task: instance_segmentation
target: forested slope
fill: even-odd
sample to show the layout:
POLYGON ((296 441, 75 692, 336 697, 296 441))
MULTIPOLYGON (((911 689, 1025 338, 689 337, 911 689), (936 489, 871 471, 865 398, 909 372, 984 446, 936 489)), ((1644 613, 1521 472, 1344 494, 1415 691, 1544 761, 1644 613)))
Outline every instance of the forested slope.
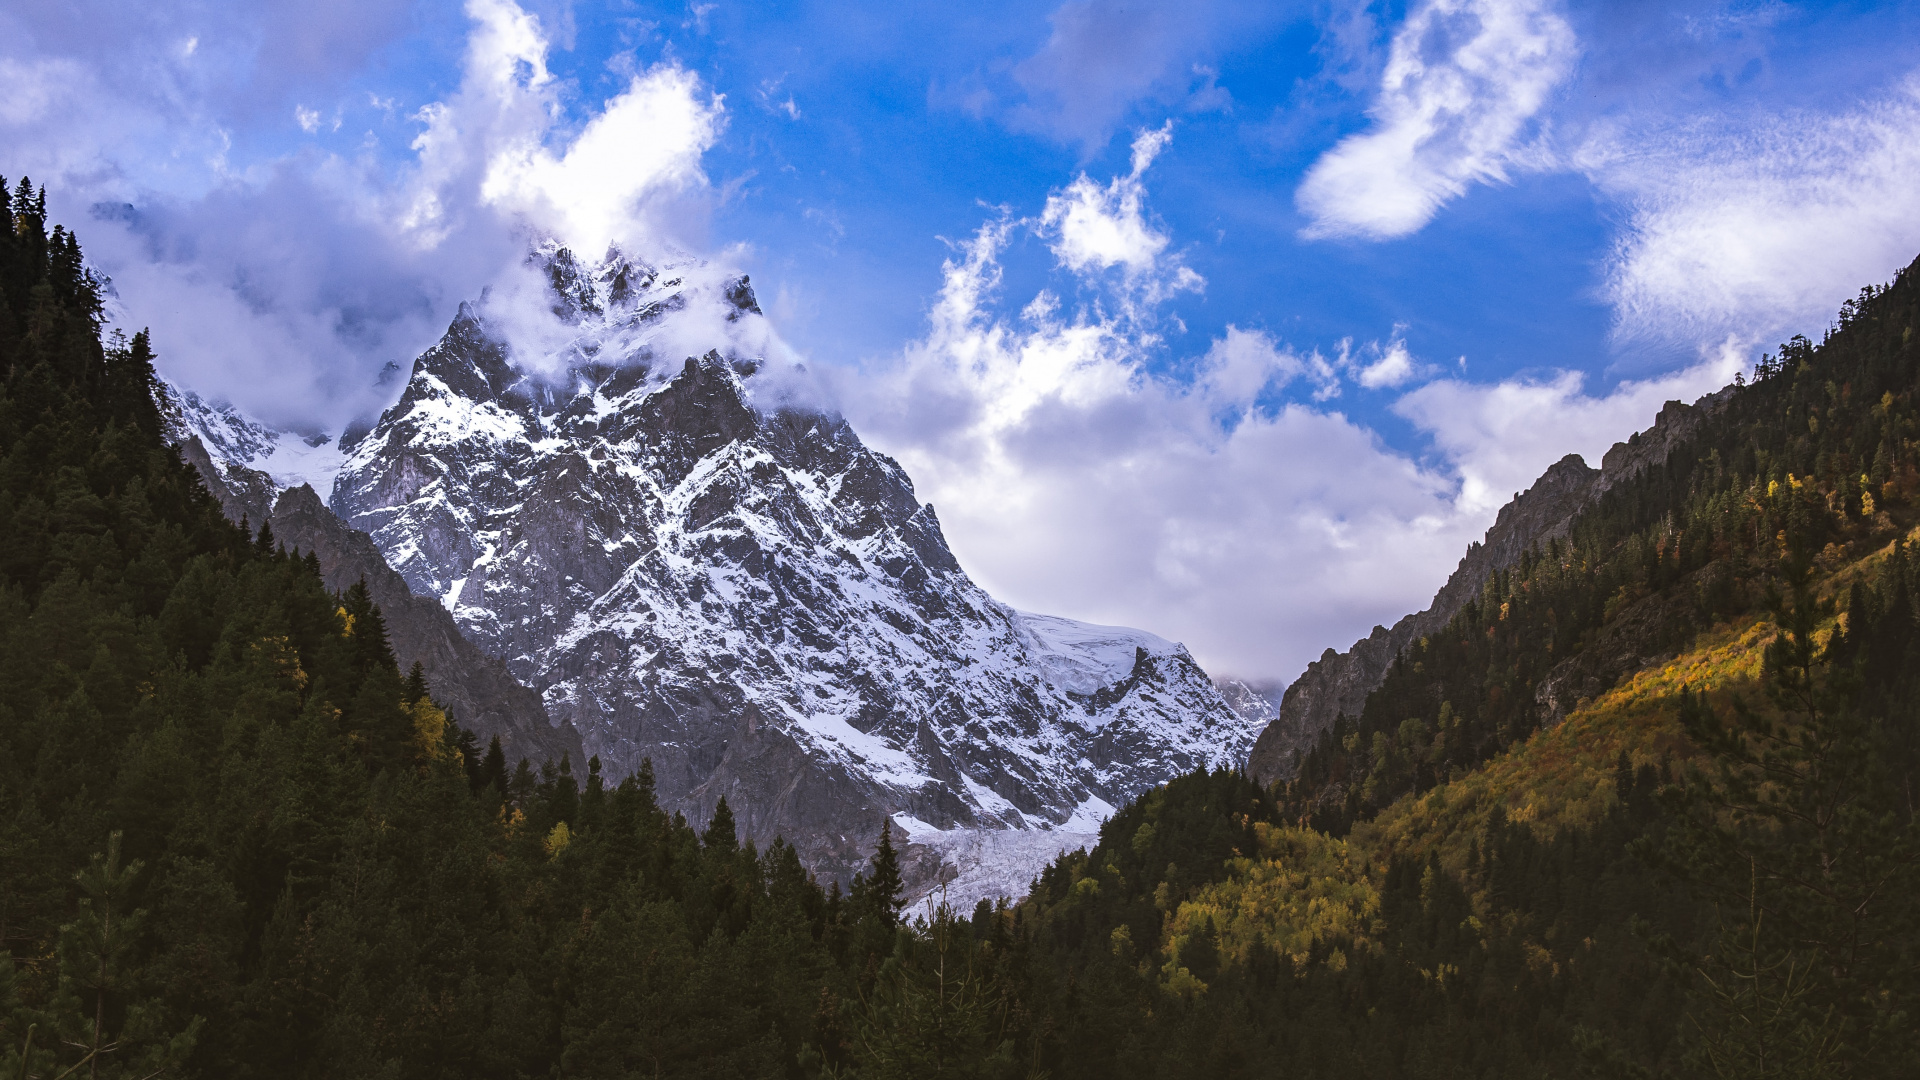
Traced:
POLYGON ((725 805, 702 835, 656 807, 648 773, 603 786, 596 761, 509 765, 496 744, 485 753, 394 663, 379 613, 360 586, 330 593, 313 558, 234 527, 161 435, 148 338, 101 342, 101 295, 72 233, 45 223, 44 196, 21 181, 0 239, 0 854, 0 1076, 798 1076, 801 1049, 894 947, 898 867, 887 845, 848 897, 816 886, 784 843, 760 852, 738 843, 725 805))

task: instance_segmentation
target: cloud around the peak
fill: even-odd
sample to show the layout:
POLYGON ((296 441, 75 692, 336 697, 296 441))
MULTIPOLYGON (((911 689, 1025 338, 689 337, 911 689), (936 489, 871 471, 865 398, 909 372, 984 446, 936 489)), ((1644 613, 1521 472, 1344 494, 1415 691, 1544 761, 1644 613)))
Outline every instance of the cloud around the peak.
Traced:
POLYGON ((1503 182, 1523 152, 1530 125, 1572 69, 1576 51, 1574 33, 1552 0, 1427 0, 1411 10, 1394 35, 1366 130, 1346 137, 1319 158, 1299 185, 1295 202, 1309 220, 1303 234, 1310 238, 1353 237, 1378 240, 1402 236, 1422 228, 1445 203, 1462 195, 1474 183, 1503 182))
POLYGON ((426 243, 437 243, 453 228, 469 224, 450 213, 449 204, 494 211, 596 257, 615 242, 638 247, 699 239, 674 234, 704 214, 685 214, 688 196, 698 199, 710 189, 701 161, 724 127, 724 103, 693 73, 668 60, 631 76, 622 92, 591 109, 584 124, 570 133, 565 124, 568 89, 547 69, 549 43, 537 19, 509 0, 469 0, 467 11, 473 22, 461 86, 453 98, 421 109, 422 131, 413 144, 420 159, 404 221, 426 243))
MULTIPOLYGON (((383 157, 366 149, 329 152, 312 143, 240 167, 228 162, 215 86, 195 71, 246 67, 230 35, 189 36, 194 20, 176 11, 179 27, 148 26, 152 39, 170 44, 148 58, 162 93, 114 73, 115 54, 84 52, 24 61, 0 55, 0 89, 37 87, 36 96, 0 91, 0 132, 12 134, 36 180, 48 183, 63 218, 81 225, 90 260, 113 279, 119 296, 111 312, 120 326, 153 328, 163 373, 210 397, 223 398, 270 422, 331 431, 383 404, 393 389, 376 381, 386 363, 406 363, 442 333, 458 302, 513 273, 534 238, 556 238, 595 260, 615 241, 636 252, 701 250, 715 195, 702 162, 725 128, 726 104, 700 77, 670 59, 633 68, 606 101, 582 100, 578 87, 549 70, 553 28, 511 0, 469 0, 457 83, 443 96, 394 121, 408 136, 383 157), (148 146, 154 132, 168 133, 176 147, 148 146), (129 169, 131 162, 172 162, 159 171, 129 169)), ((299 106, 278 121, 288 129, 330 127, 334 113, 299 106)), ((324 66, 333 53, 367 47, 352 35, 288 62, 324 66)))

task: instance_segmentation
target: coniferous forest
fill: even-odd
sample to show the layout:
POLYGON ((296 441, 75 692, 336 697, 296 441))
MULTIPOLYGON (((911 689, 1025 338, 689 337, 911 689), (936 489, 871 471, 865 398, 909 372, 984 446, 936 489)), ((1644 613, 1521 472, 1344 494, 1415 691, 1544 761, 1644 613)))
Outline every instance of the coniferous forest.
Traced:
POLYGON ((847 890, 811 879, 787 844, 741 844, 726 804, 701 830, 659 808, 647 770, 609 784, 596 761, 510 762, 433 702, 419 670, 401 672, 365 589, 329 593, 313 557, 230 524, 163 435, 152 362, 167 342, 102 335, 102 292, 73 233, 46 220, 44 193, 20 181, 0 244, 0 1075, 8 1077, 1895 1077, 1920 1069, 1920 556, 1907 545, 1920 513, 1920 267, 1861 293, 1819 344, 1795 338, 1718 403, 1669 462, 1616 487, 1558 540, 1493 578, 1445 630, 1415 643, 1357 717, 1343 718, 1273 791, 1230 772, 1184 776, 1119 811, 1092 850, 1061 857, 1020 903, 906 911, 890 836, 847 890), (1540 686, 1568 664, 1598 676, 1557 715, 1541 706, 1540 686))

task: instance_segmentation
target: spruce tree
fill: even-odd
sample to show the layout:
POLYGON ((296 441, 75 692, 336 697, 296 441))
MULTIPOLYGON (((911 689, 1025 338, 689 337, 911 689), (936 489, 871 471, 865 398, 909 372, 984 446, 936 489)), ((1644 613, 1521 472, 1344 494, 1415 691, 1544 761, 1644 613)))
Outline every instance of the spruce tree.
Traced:
POLYGON ((737 829, 733 813, 724 796, 717 801, 714 813, 701 837, 702 846, 708 851, 733 852, 738 848, 737 829))
POLYGON ((505 756, 498 734, 490 738, 488 747, 481 765, 478 783, 480 787, 491 785, 503 796, 508 792, 509 782, 505 756))
POLYGON ((882 832, 866 873, 855 880, 855 906, 860 917, 888 928, 898 926, 905 903, 903 882, 897 853, 892 842, 891 818, 883 820, 882 832))

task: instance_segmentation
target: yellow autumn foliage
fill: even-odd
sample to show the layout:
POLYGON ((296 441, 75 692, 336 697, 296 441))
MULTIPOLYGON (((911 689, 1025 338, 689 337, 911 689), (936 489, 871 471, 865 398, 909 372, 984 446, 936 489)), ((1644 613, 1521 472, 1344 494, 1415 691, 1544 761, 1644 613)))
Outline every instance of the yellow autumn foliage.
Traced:
POLYGON ((413 722, 413 750, 422 760, 436 760, 451 757, 458 757, 458 751, 447 745, 445 739, 448 723, 447 714, 433 703, 430 698, 423 696, 406 709, 413 722))
POLYGON ((1174 964, 1189 941, 1211 924, 1219 934, 1218 949, 1224 963, 1243 963, 1256 946, 1275 951, 1303 964, 1317 944, 1348 951, 1376 949, 1368 937, 1371 922, 1379 913, 1379 897, 1371 865, 1346 842, 1317 831, 1262 823, 1255 825, 1259 856, 1232 859, 1228 878, 1203 889, 1191 900, 1181 903, 1167 924, 1174 964))
POLYGON ((302 691, 307 687, 309 679, 300 662, 299 656, 289 637, 285 635, 267 636, 251 643, 249 648, 254 660, 272 668, 280 676, 286 679, 295 691, 302 691))
POLYGON ((556 824, 543 842, 543 847, 550 858, 558 858, 570 844, 571 840, 570 830, 566 822, 562 821, 556 824))
POLYGON ((1614 803, 1612 772, 1622 750, 1635 765, 1657 762, 1667 753, 1682 759, 1693 752, 1678 725, 1676 702, 1682 688, 1708 689, 1715 698, 1742 691, 1752 700, 1764 646, 1775 633, 1772 623, 1762 618, 1750 617, 1703 634, 1693 650, 1660 667, 1639 671, 1596 700, 1576 707, 1559 726, 1539 732, 1466 775, 1418 795, 1400 798, 1371 821, 1356 825, 1350 839, 1358 851, 1382 865, 1396 855, 1417 855, 1437 849, 1444 868, 1457 875, 1464 869, 1471 840, 1482 833, 1496 806, 1515 824, 1525 824, 1544 839, 1565 828, 1588 826, 1601 818, 1614 803))
MULTIPOLYGON (((1257 824, 1257 855, 1230 861, 1228 878, 1203 889, 1166 919, 1164 984, 1168 991, 1190 997, 1207 989, 1179 962, 1184 948, 1212 926, 1222 964, 1245 963, 1256 944, 1303 962, 1318 949, 1328 965, 1343 968, 1350 954, 1380 948, 1369 936, 1379 909, 1378 886, 1393 858, 1437 852, 1443 869, 1457 877, 1465 871, 1470 843, 1484 832, 1495 808, 1545 839, 1564 829, 1588 826, 1600 820, 1615 803, 1613 772, 1622 751, 1636 767, 1694 753, 1678 723, 1677 701, 1683 687, 1722 702, 1736 693, 1759 708, 1762 653, 1777 631, 1768 617, 1751 615, 1703 632, 1690 649, 1669 662, 1639 671, 1593 701, 1582 701, 1558 726, 1542 731, 1467 774, 1419 794, 1404 796, 1341 841, 1312 830, 1257 824)), ((1890 545, 1838 568, 1820 583, 1820 593, 1832 598, 1890 554, 1890 545)), ((1552 966, 1552 956, 1536 945, 1529 962, 1552 966)), ((1843 612, 1817 632, 1822 640, 1845 622, 1843 612)))

